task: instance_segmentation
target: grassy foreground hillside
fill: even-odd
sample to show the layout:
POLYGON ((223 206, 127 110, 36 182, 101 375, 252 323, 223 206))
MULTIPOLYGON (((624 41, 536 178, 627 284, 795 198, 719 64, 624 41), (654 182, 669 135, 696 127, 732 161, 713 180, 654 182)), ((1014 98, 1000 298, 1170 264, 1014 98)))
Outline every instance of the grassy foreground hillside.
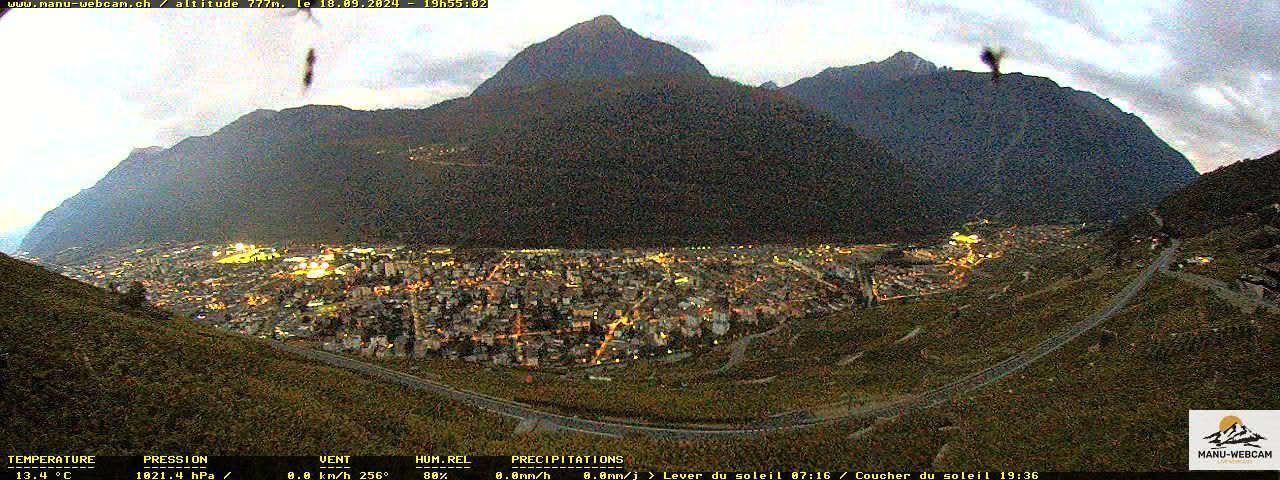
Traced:
MULTIPOLYGON (((1280 363, 1280 318, 1260 313, 1245 313, 1205 291, 1158 274, 1123 312, 1090 332, 1010 378, 933 409, 905 417, 853 424, 837 424, 799 433, 762 436, 735 443, 699 443, 677 451, 647 440, 594 440, 591 447, 625 454, 637 464, 676 467, 689 464, 742 470, 827 468, 1040 471, 1174 471, 1187 469, 1188 409, 1280 409, 1280 376, 1268 374, 1280 363)), ((582 438, 552 433, 533 447, 547 452, 584 447, 582 438)), ((1032 329, 1024 335, 1040 335, 1032 329)))
MULTIPOLYGON (((126 310, 113 295, 0 255, 0 351, 7 354, 6 385, 0 391, 0 413, 8 422, 0 434, 0 451, 20 453, 96 453, 313 454, 324 453, 609 454, 626 456, 632 469, 731 470, 850 469, 1185 470, 1186 410, 1220 408, 1272 409, 1280 407, 1280 377, 1266 373, 1276 366, 1280 347, 1277 317, 1243 312, 1205 292, 1159 274, 1123 313, 1011 378, 941 406, 903 418, 836 423, 812 429, 727 441, 673 443, 641 438, 603 438, 565 433, 514 434, 509 422, 421 393, 293 357, 270 348, 155 312, 126 310)), ((948 354, 943 339, 1003 338, 1011 347, 1042 338, 1059 325, 1060 308, 1088 310, 1147 257, 1117 269, 1065 275, 1063 267, 1043 263, 1041 273, 1056 272, 1066 277, 1040 275, 1003 289, 1020 269, 994 270, 962 297, 975 305, 955 316, 956 306, 934 302, 884 307, 881 319, 903 317, 883 327, 896 332, 918 321, 943 335, 916 337, 945 364, 918 364, 901 372, 917 379, 895 387, 908 390, 946 378, 950 366, 963 371, 983 358, 963 356, 964 342, 948 354), (978 303, 998 290, 1003 295, 991 298, 992 309, 978 303)), ((802 332, 793 346, 768 346, 723 383, 770 374, 769 369, 803 370, 799 357, 811 356, 814 369, 881 335, 873 326, 851 318, 836 334, 850 337, 847 348, 811 339, 802 332)), ((851 385, 835 387, 815 376, 787 384, 813 399, 896 385, 849 364, 853 376, 824 370, 829 379, 851 385)), ((1062 265, 1091 262, 1086 250, 1062 265)), ((724 402, 773 403, 727 395, 724 402)), ((689 386, 706 387, 716 380, 699 380, 689 386)), ((886 356, 909 363, 906 353, 886 356)))
POLYGON ((298 359, 264 346, 156 312, 122 308, 116 296, 0 254, 0 354, 7 354, 6 382, 0 390, 1 452, 26 454, 75 453, 108 454, 175 453, 202 454, 277 454, 454 452, 489 450, 492 442, 506 440, 513 427, 507 421, 401 387, 379 383, 356 374, 298 359))

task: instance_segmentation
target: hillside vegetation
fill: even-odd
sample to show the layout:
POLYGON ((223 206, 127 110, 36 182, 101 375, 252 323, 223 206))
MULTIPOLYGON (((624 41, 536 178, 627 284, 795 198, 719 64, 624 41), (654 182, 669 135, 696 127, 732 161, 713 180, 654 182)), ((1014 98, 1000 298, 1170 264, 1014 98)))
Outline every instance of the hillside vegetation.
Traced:
POLYGON ((942 69, 908 52, 901 52, 883 61, 830 69, 787 86, 781 90, 836 116, 859 134, 883 143, 933 190, 942 193, 951 212, 964 216, 982 214, 1020 223, 1121 220, 1140 207, 1151 205, 1195 179, 1197 174, 1188 160, 1154 134, 1142 120, 1094 94, 1058 86, 1052 79, 1014 73, 1006 75, 995 85, 987 73, 942 69))
MULTIPOLYGON (((116 296, 6 257, 0 257, 0 347, 7 356, 6 387, 0 390, 0 412, 9 422, 0 434, 0 449, 12 452, 295 454, 340 451, 357 453, 620 454, 636 469, 854 469, 1179 470, 1185 468, 1186 410, 1194 408, 1280 408, 1280 377, 1263 374, 1276 361, 1280 342, 1274 317, 1244 313, 1200 290, 1157 276, 1127 311, 1013 377, 936 408, 903 418, 837 423, 807 430, 728 441, 672 443, 642 438, 611 439, 564 433, 510 434, 513 424, 421 393, 291 357, 279 351, 153 311, 124 309, 116 296)), ((628 397, 686 398, 659 412, 645 399, 634 406, 660 413, 654 418, 687 418, 701 400, 715 399, 770 411, 789 404, 743 397, 802 394, 796 404, 916 391, 995 360, 1092 310, 1151 257, 1115 268, 1102 261, 1099 248, 1090 247, 1039 258, 1004 258, 951 300, 884 306, 873 312, 821 319, 767 341, 740 370, 724 376, 689 378, 709 365, 644 366, 616 374, 615 386, 552 402, 569 411, 590 406, 580 403, 602 394, 618 398, 599 402, 595 413, 620 414, 628 397), (777 383, 743 385, 739 381, 777 374, 777 383), (909 342, 897 342, 913 324, 927 327, 909 342), (863 359, 841 366, 838 360, 865 349, 863 359)), ((471 387, 484 389, 503 375, 470 370, 471 387)), ((514 395, 532 401, 526 394, 569 395, 557 385, 547 385, 514 395)), ((733 418, 726 410, 708 408, 705 417, 733 418)))
MULTIPOLYGON (((1169 231, 1177 236, 1199 236, 1216 229, 1239 221, 1241 216, 1258 213, 1268 207, 1280 202, 1280 151, 1260 158, 1241 161, 1219 168, 1200 177, 1197 181, 1161 202, 1159 209, 1169 231)), ((1272 211, 1269 216, 1280 217, 1280 212, 1272 211)))
POLYGON ((123 308, 116 296, 0 254, 0 354, 5 355, 4 384, 0 391, 0 416, 6 420, 0 431, 0 451, 25 454, 71 453, 100 455, 157 453, 271 455, 322 454, 336 451, 371 454, 446 453, 492 450, 495 442, 508 441, 514 424, 426 394, 370 380, 355 374, 296 358, 246 339, 239 338, 156 311, 123 308))
MULTIPOLYGON (((905 417, 829 425, 801 432, 772 434, 736 442, 692 444, 673 452, 660 443, 634 439, 591 442, 626 454, 638 463, 677 468, 689 465, 740 470, 870 469, 1049 471, 1185 471, 1188 434, 1187 411, 1191 409, 1280 409, 1280 376, 1267 374, 1280 360, 1280 316, 1244 312, 1204 290, 1158 274, 1122 313, 1015 375, 943 405, 905 417)), ((901 344, 877 345, 879 330, 856 317, 828 320, 790 345, 785 338, 764 351, 756 365, 746 364, 740 378, 767 375, 808 363, 808 368, 826 369, 825 378, 850 385, 825 387, 830 392, 892 384, 916 386, 944 380, 950 366, 988 356, 997 359, 1003 346, 1037 341, 1063 315, 1088 314, 1119 279, 1129 278, 1155 255, 1150 253, 1114 270, 1100 245, 1048 258, 1007 262, 978 281, 954 303, 930 302, 884 307, 878 315, 895 337, 916 321, 951 331, 901 344), (868 374, 852 362, 845 373, 824 363, 869 345, 880 354, 863 356, 886 374, 868 374), (1025 283, 1018 271, 1029 267, 1034 274, 1025 283), (998 293, 988 304, 980 299, 998 293), (821 338, 821 327, 833 333, 821 338)), ((534 448, 545 453, 585 446, 582 438, 552 433, 534 448)), ((786 387, 774 395, 795 395, 798 390, 786 387)), ((824 390, 820 379, 806 388, 824 390)))

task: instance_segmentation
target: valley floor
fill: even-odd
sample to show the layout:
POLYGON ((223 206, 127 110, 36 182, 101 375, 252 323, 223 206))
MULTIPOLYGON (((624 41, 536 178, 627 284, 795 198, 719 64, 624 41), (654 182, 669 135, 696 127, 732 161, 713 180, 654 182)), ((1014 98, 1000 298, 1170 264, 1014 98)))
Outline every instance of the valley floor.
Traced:
MULTIPOLYGON (((895 418, 835 422, 798 431, 768 433, 730 440, 673 442, 639 436, 608 438, 561 432, 515 433, 515 422, 428 394, 342 370, 152 311, 126 309, 112 295, 7 258, 1 258, 0 345, 8 359, 0 402, 0 415, 13 420, 0 435, 0 450, 18 453, 71 453, 302 454, 341 451, 357 454, 622 454, 634 469, 895 469, 1178 470, 1186 467, 1187 409, 1280 407, 1280 378, 1259 373, 1277 365, 1277 317, 1261 311, 1246 313, 1209 292, 1157 274, 1122 312, 1012 376, 930 409, 895 418)), ((439 374, 441 382, 573 415, 671 422, 743 423, 777 413, 836 401, 875 402, 927 391, 1002 360, 1099 311, 1156 257, 1149 253, 1118 265, 1101 261, 1104 252, 1093 247, 1044 257, 1000 259, 985 268, 959 293, 795 323, 743 347, 739 365, 720 371, 736 349, 730 345, 674 363, 642 362, 611 373, 612 382, 590 382, 534 372, 494 369, 434 360, 385 363, 417 375, 439 374)))

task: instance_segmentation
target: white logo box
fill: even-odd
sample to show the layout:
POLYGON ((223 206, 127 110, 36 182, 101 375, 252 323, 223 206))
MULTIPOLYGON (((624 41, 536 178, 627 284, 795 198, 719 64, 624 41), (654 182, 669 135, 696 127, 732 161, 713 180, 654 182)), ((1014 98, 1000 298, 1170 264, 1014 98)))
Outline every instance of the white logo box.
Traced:
POLYGON ((1280 470, 1280 410, 1189 410, 1189 424, 1188 441, 1190 470, 1280 470))

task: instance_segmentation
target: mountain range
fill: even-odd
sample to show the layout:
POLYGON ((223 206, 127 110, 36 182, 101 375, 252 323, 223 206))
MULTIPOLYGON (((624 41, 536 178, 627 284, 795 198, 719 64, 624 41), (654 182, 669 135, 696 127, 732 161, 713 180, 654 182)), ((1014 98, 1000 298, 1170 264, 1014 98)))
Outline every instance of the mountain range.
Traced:
POLYGON ((963 217, 978 214, 1001 217, 1008 221, 1030 223, 1121 219, 1138 206, 1150 205, 1194 180, 1198 174, 1187 159, 1160 139, 1136 116, 1091 93, 1061 87, 1048 78, 1013 73, 1004 75, 1002 81, 994 84, 987 73, 943 69, 909 52, 899 52, 883 61, 826 70, 783 87, 784 91, 837 117, 863 135, 883 143, 932 189, 945 197, 944 208, 963 217))
POLYGON ((919 230, 928 216, 915 199, 921 195, 901 164, 876 143, 860 138, 848 127, 785 96, 708 77, 641 77, 582 83, 552 83, 502 95, 472 96, 420 110, 357 111, 328 105, 251 113, 209 136, 189 138, 168 149, 137 150, 99 182, 47 214, 24 240, 23 249, 42 256, 72 248, 88 251, 138 242, 217 240, 383 241, 485 245, 586 245, 807 240, 832 235, 860 238, 874 232, 919 230))
POLYGON ((1050 222, 1110 219, 1156 201, 1196 176, 1186 159, 1163 143, 1137 118, 1090 94, 1061 88, 1046 79, 1014 74, 995 88, 983 73, 948 71, 905 52, 872 64, 831 69, 783 88, 747 86, 714 77, 692 56, 626 28, 603 15, 525 49, 469 96, 418 110, 359 111, 328 105, 252 112, 210 135, 185 139, 171 148, 138 149, 97 183, 46 214, 24 239, 21 249, 41 257, 67 251, 87 252, 137 243, 234 240, 383 241, 476 245, 607 245, 886 239, 927 233, 978 213, 1002 215, 1016 221, 1050 222))

